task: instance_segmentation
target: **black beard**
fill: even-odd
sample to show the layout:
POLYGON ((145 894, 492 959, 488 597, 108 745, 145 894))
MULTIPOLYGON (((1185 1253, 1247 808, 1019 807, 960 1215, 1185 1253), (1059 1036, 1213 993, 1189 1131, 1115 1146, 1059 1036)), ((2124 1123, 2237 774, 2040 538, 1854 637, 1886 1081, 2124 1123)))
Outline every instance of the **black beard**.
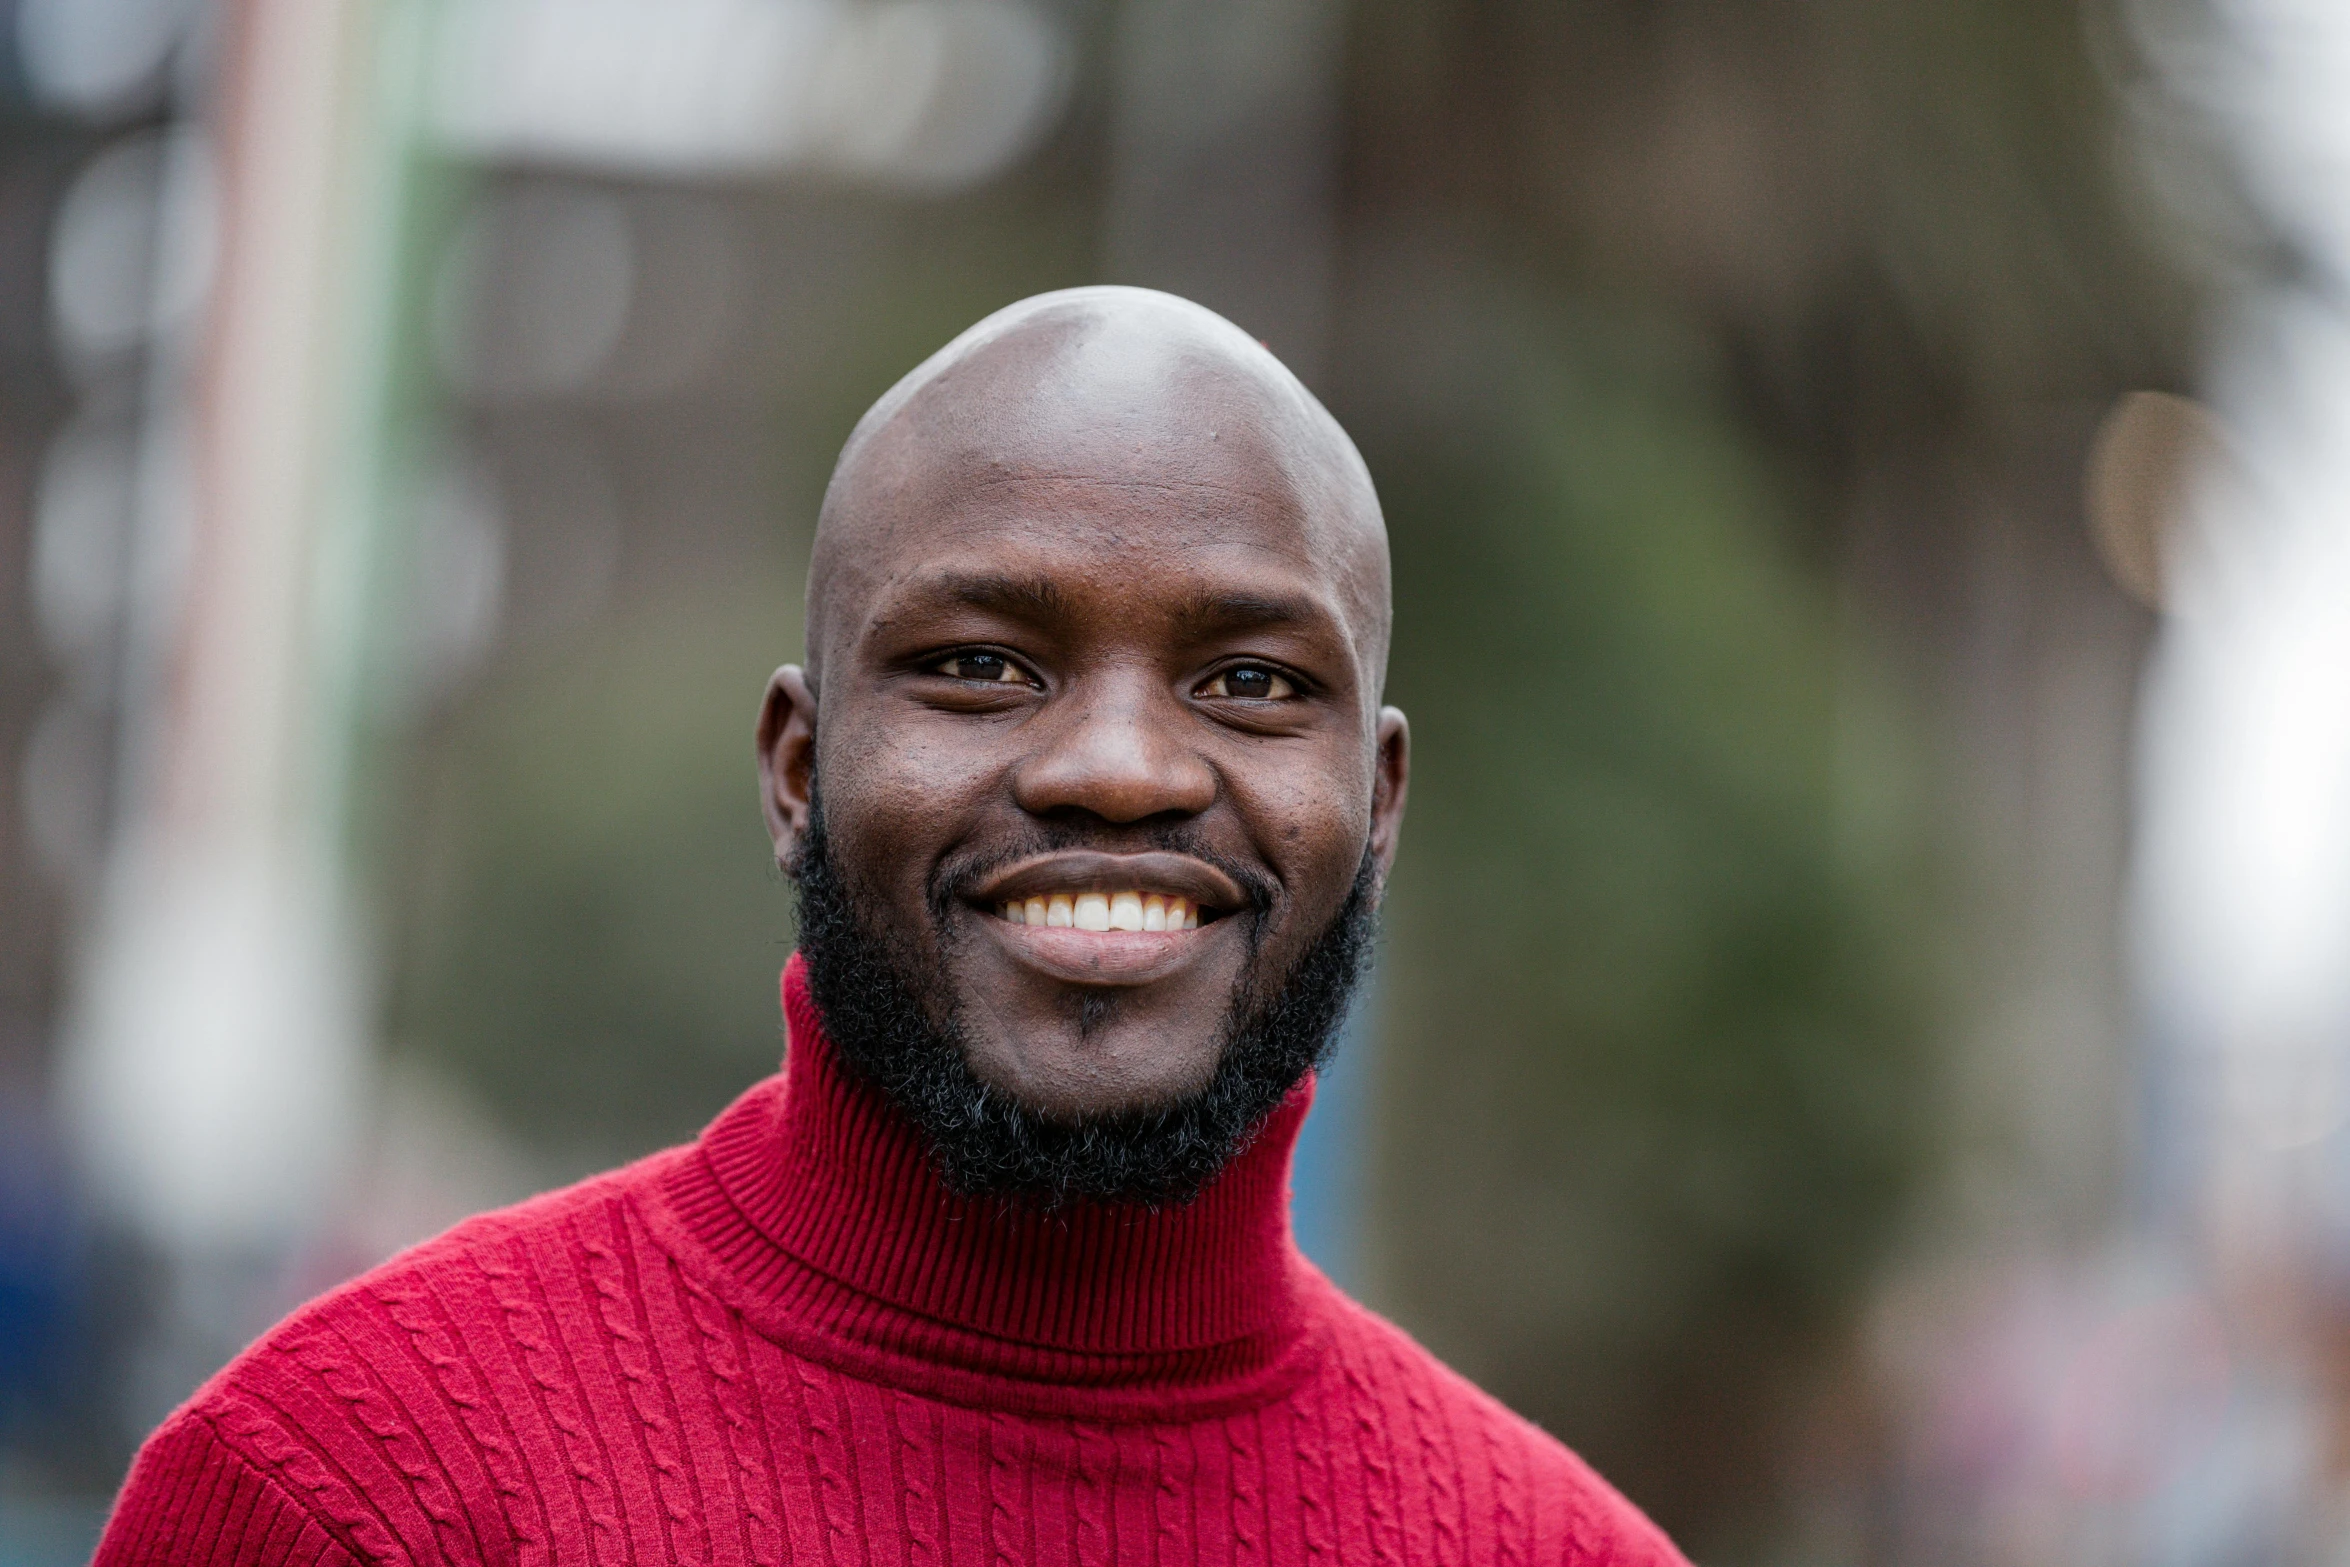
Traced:
MULTIPOLYGON (((827 1034, 846 1067, 883 1093, 920 1131, 946 1184, 966 1198, 1001 1198, 1050 1210, 1080 1200, 1178 1206, 1194 1197, 1250 1144, 1272 1112, 1310 1070, 1327 1063, 1376 937, 1376 871, 1368 849, 1343 907, 1277 985, 1261 987, 1244 978, 1227 1013, 1217 1067, 1205 1087, 1168 1104, 1071 1120, 1050 1119, 980 1079, 970 1066, 952 986, 934 964, 885 935, 887 921, 860 917, 859 901, 830 855, 820 804, 812 800, 808 827, 787 871, 798 887, 798 944, 827 1034)), ((940 885, 928 899, 936 939, 944 947, 953 890, 940 885)), ((1263 922, 1261 906, 1225 917, 1263 922)))

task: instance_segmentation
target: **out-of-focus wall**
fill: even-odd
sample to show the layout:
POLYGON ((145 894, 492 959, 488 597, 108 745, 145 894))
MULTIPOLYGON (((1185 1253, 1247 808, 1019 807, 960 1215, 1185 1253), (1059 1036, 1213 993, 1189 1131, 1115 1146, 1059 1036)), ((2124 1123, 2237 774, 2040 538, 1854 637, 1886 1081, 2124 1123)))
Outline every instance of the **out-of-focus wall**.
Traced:
POLYGON ((778 1054, 773 987, 791 925, 753 800, 748 728, 767 671, 799 650, 800 571, 831 455, 870 399, 961 326, 1027 292, 1102 279, 1172 288, 1226 312, 1294 365, 1360 441, 1387 506, 1398 571, 1392 694, 1414 717, 1419 768, 1379 977, 1309 1199, 1358 1288, 1497 1393, 1581 1447, 1705 1560, 2134 1561, 2121 1519, 2157 1488, 2097 1448, 2125 1386, 2059 1441, 2044 1396, 2115 1343, 2148 1155, 2120 939, 2138 673, 2156 623, 2095 553, 2081 487, 2106 410, 2131 389, 2189 389, 2251 221, 2212 124, 2165 76, 2150 5, 1649 0, 15 0, 15 91, 0 133, 0 1311, 0 1551, 71 1553, 144 1425, 274 1312, 462 1214, 688 1135, 778 1054), (283 1129, 336 1117, 298 1182, 283 1129))

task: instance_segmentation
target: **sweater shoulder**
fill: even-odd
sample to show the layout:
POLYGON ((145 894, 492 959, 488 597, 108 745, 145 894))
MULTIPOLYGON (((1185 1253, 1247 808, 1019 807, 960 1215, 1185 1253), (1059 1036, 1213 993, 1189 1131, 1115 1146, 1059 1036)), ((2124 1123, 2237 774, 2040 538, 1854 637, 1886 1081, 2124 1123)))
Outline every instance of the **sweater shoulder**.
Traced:
MULTIPOLYGON (((1567 1561, 1623 1567, 1687 1567, 1686 1560, 1659 1527, 1574 1451, 1445 1364, 1397 1325, 1330 1287, 1331 1346, 1339 1380, 1390 1407, 1400 1406, 1405 1418, 1387 1423, 1414 1431, 1422 1448, 1440 1449, 1447 1467, 1457 1469, 1466 1487, 1491 1497, 1498 1525, 1506 1529, 1514 1519, 1537 1542, 1554 1536, 1567 1561)), ((1538 1548, 1533 1559, 1558 1559, 1538 1548)))
POLYGON ((337 1494, 331 1476, 290 1446, 237 1398, 179 1411, 143 1446, 114 1504, 92 1567, 179 1567, 344 1567, 399 1560, 392 1539, 355 1499, 337 1494))
POLYGON ((594 1304, 626 1286, 636 1244, 624 1211, 688 1149, 679 1148, 459 1223, 297 1308, 214 1375, 144 1444, 116 1507, 119 1516, 194 1461, 243 1468, 311 1518, 359 1562, 473 1558, 485 1536, 533 1533, 530 1520, 503 1517, 530 1488, 510 1411, 524 1407, 571 1341, 596 1343, 606 1329, 594 1304))
POLYGON ((663 1149, 623 1166, 503 1207, 472 1215, 439 1234, 416 1243, 299 1308, 257 1343, 257 1347, 317 1316, 330 1315, 354 1297, 379 1295, 385 1290, 441 1279, 451 1268, 463 1266, 486 1250, 518 1245, 571 1245, 579 1222, 619 1204, 634 1204, 655 1188, 678 1161, 695 1156, 695 1144, 686 1144, 663 1149))
POLYGON ((496 1282, 505 1276, 500 1259, 531 1254, 565 1256, 585 1244, 600 1250, 613 1244, 612 1212, 639 1199, 676 1160, 690 1155, 689 1146, 666 1149, 630 1164, 502 1208, 471 1216, 322 1293, 289 1313, 199 1389, 186 1407, 201 1408, 214 1396, 235 1390, 256 1391, 287 1361, 367 1360, 370 1341, 405 1317, 411 1334, 432 1317, 459 1332, 496 1313, 496 1282))

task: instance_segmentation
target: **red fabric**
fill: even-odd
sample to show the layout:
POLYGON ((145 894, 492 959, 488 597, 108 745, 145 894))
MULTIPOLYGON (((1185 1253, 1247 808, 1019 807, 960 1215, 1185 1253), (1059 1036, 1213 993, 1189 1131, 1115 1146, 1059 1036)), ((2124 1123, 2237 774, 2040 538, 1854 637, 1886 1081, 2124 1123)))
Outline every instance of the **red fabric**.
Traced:
POLYGON ((751 1089, 694 1144, 456 1228, 300 1310, 198 1391, 140 1452, 97 1554, 98 1563, 746 1563, 839 1567, 948 1562, 1361 1562, 1680 1563, 1664 1536, 1568 1451, 1446 1370, 1401 1332, 1340 1295, 1293 1247, 1287 1225, 1287 1162, 1310 1092, 1295 1093, 1252 1147, 1193 1206, 1169 1212, 1098 1206, 1051 1218, 953 1198, 936 1179, 907 1123, 838 1069, 795 958, 784 978, 790 1043, 784 1073, 751 1089))

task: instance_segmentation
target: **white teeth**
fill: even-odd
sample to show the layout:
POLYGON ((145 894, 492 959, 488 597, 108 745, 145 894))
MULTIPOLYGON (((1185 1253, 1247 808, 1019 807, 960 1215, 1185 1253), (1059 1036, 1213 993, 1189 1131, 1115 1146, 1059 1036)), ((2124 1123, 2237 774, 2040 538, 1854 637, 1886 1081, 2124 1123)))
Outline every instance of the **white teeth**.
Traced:
POLYGON ((1061 893, 1004 902, 998 905, 999 916, 1016 925, 1079 929, 1091 932, 1174 932, 1196 929, 1200 922, 1199 910, 1184 898, 1131 890, 1112 892, 1061 893))

